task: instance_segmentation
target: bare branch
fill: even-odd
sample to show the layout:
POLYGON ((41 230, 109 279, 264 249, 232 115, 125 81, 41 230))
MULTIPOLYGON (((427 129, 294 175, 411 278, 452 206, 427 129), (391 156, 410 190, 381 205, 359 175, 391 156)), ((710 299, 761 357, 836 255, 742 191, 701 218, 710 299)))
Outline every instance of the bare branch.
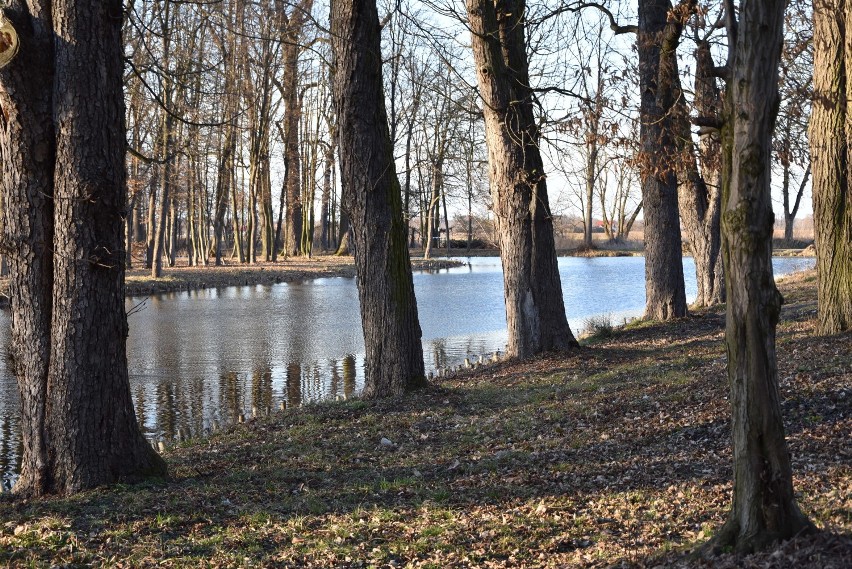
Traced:
POLYGON ((690 121, 693 125, 697 126, 706 131, 707 132, 703 133, 699 130, 700 134, 705 134, 707 133, 721 130, 724 121, 717 117, 690 117, 690 121))

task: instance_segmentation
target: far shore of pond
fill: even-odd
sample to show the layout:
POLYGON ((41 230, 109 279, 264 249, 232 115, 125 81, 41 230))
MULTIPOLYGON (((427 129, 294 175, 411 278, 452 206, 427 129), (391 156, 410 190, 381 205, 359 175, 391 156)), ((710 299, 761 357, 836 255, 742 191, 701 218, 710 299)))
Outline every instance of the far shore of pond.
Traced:
MULTIPOLYGON (((298 257, 276 262, 265 262, 253 264, 243 264, 227 259, 223 265, 189 266, 186 258, 178 258, 175 267, 163 267, 162 277, 152 278, 149 270, 140 265, 126 271, 126 293, 128 297, 235 286, 269 285, 287 282, 298 282, 310 279, 355 276, 354 259, 350 256, 321 255, 310 258, 298 257)), ((443 258, 424 259, 412 258, 412 270, 436 270, 459 266, 461 261, 443 258)), ((9 298, 9 278, 0 278, 0 307, 7 307, 9 298)))
MULTIPOLYGON (((297 282, 310 279, 337 277, 352 277, 356 274, 353 257, 322 254, 310 258, 292 257, 282 261, 251 264, 241 264, 229 259, 221 266, 212 265, 196 267, 188 266, 186 258, 179 258, 175 267, 164 267, 161 278, 150 277, 150 270, 139 266, 126 270, 126 296, 145 296, 164 293, 236 286, 269 285, 286 282, 297 282)), ((499 257, 498 249, 450 249, 441 248, 432 250, 430 259, 424 259, 422 250, 411 250, 413 270, 438 270, 461 265, 460 258, 473 257, 499 257)), ((612 257, 643 256, 643 250, 629 248, 616 248, 569 249, 557 251, 558 256, 593 257, 612 257)), ((813 256, 813 247, 803 249, 776 249, 775 256, 813 256)), ((9 279, 0 277, 0 308, 8 307, 9 293, 9 279)))

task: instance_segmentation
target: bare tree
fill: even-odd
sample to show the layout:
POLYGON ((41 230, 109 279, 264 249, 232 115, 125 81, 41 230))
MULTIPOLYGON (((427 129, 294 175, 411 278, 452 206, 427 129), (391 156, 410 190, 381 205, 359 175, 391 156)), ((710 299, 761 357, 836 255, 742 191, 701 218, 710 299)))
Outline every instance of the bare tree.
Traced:
POLYGON ((809 130, 812 162, 815 239, 818 279, 818 332, 830 334, 849 329, 852 323, 852 207, 849 197, 850 170, 848 145, 851 137, 847 125, 851 122, 846 103, 851 92, 846 63, 849 59, 847 26, 852 10, 847 3, 836 0, 815 0, 814 5, 814 99, 809 130))
POLYGON ((331 33, 335 69, 333 95, 338 121, 341 174, 345 208, 351 222, 360 305, 366 352, 366 381, 364 392, 365 397, 386 397, 425 385, 425 378, 420 329, 403 217, 400 186, 397 178, 383 94, 379 23, 375 0, 334 0, 331 5, 331 33))
POLYGON ((710 548, 732 547, 739 552, 749 552, 814 529, 797 505, 793 489, 790 456, 786 443, 779 397, 775 337, 782 299, 774 283, 771 256, 774 220, 770 190, 772 133, 778 106, 778 64, 782 39, 785 0, 744 0, 736 11, 733 2, 726 2, 726 22, 728 33, 728 59, 723 72, 727 79, 726 102, 722 130, 723 182, 722 227, 727 294, 725 339, 728 357, 728 375, 731 392, 734 471, 733 502, 727 521, 709 544, 710 548))
POLYGON ((696 0, 682 0, 675 6, 668 0, 638 0, 638 25, 621 25, 616 20, 616 15, 602 3, 578 1, 567 4, 563 10, 577 12, 592 7, 608 18, 611 30, 617 35, 635 33, 637 38, 640 97, 640 146, 637 159, 641 183, 645 230, 645 248, 646 318, 664 320, 685 316, 687 309, 682 264, 682 245, 678 201, 678 161, 680 149, 676 107, 682 99, 677 54, 684 25, 695 9, 696 0))
MULTIPOLYGON (((721 303, 725 299, 721 241, 721 147, 718 129, 708 128, 699 133, 699 139, 696 145, 691 133, 686 102, 676 104, 675 110, 682 150, 679 166, 679 201, 681 216, 694 261, 697 290, 695 307, 703 307, 721 303)), ((694 88, 693 105, 696 115, 704 121, 718 123, 722 102, 715 75, 710 43, 707 37, 696 37, 694 88)), ((678 100, 684 101, 683 93, 679 93, 678 100)))
POLYGON ((313 0, 301 0, 293 5, 284 25, 284 65, 281 89, 286 109, 284 133, 284 158, 286 162, 286 172, 287 220, 285 232, 285 252, 289 255, 298 255, 300 251, 303 216, 301 198, 301 162, 299 136, 299 127, 302 111, 299 84, 299 57, 302 50, 301 43, 302 35, 313 5, 313 0))
POLYGON ((525 33, 525 2, 521 0, 466 0, 478 81, 483 102, 494 212, 499 225, 508 331, 507 353, 512 357, 526 358, 542 351, 568 349, 577 345, 566 318, 554 243, 552 218, 549 205, 544 170, 539 147, 539 130, 533 114, 532 90, 529 83, 525 33))
POLYGON ((630 159, 623 157, 614 157, 608 160, 609 164, 605 172, 606 178, 600 186, 599 193, 604 228, 608 238, 612 242, 618 243, 626 240, 642 208, 641 199, 636 200, 634 196, 633 187, 636 181, 636 175, 630 159), (608 184, 610 178, 614 179, 615 192, 608 204, 608 184))
POLYGON ((781 100, 773 142, 774 163, 781 168, 781 190, 784 221, 784 238, 788 243, 792 241, 795 220, 810 179, 811 167, 807 128, 813 94, 814 61, 813 56, 813 15, 810 2, 791 2, 786 12, 785 37, 782 50, 779 89, 781 100))
POLYGON ((128 380, 125 347, 127 324, 124 308, 124 245, 122 229, 126 195, 124 102, 122 88, 121 2, 78 0, 45 1, 32 3, 16 2, 6 11, 28 47, 0 73, 0 102, 6 114, 0 130, 2 209, 2 245, 12 264, 12 353, 22 399, 23 458, 16 492, 33 495, 70 493, 121 479, 166 474, 165 464, 141 435, 133 409, 128 380))
POLYGON ((677 60, 677 50, 685 19, 695 4, 694 0, 684 0, 674 11, 670 0, 639 0, 637 43, 638 50, 641 101, 640 114, 640 161, 645 229, 646 318, 665 320, 684 316, 687 311, 682 263, 682 248, 677 189, 676 160, 679 149, 672 110, 678 99, 677 94, 680 90, 677 60))

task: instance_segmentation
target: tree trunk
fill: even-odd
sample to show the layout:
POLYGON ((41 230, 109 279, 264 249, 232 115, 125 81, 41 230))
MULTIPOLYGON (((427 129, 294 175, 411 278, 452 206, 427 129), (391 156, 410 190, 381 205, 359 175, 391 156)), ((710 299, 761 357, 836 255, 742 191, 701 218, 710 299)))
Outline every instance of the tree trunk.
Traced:
POLYGON ((169 231, 168 248, 166 252, 168 264, 170 267, 174 267, 176 263, 176 257, 178 249, 179 227, 179 218, 177 210, 177 201, 173 196, 170 201, 169 220, 169 231))
MULTIPOLYGON (((286 192, 287 178, 286 174, 287 170, 286 161, 285 159, 285 173, 284 180, 282 183, 279 201, 279 209, 275 231, 273 239, 272 259, 275 263, 278 259, 278 254, 281 247, 281 237, 284 221, 284 214, 286 207, 286 192)), ((287 255, 287 251, 283 251, 286 260, 287 255)))
MULTIPOLYGON (((585 176, 585 196, 584 219, 584 232, 583 247, 589 249, 592 247, 593 231, 593 205, 598 153, 596 140, 592 140, 587 146, 588 153, 585 176)), ((592 138, 596 138, 596 133, 592 138)))
POLYGON ((401 202, 401 189, 397 178, 384 103, 379 23, 375 0, 333 0, 331 6, 331 36, 336 73, 333 88, 333 96, 338 119, 341 177, 345 206, 351 222, 355 249, 355 261, 366 353, 366 377, 364 396, 370 398, 389 396, 426 385, 419 323, 401 202))
POLYGON ((301 116, 301 98, 298 91, 298 60, 301 49, 299 43, 304 23, 312 7, 312 0, 305 0, 294 8, 287 26, 287 31, 283 51, 283 77, 282 81, 284 101, 286 108, 285 123, 284 152, 287 165, 287 219, 285 231, 285 247, 286 255, 298 255, 300 251, 300 240, 302 233, 302 210, 300 181, 301 177, 299 127, 301 116))
POLYGON ((432 163, 432 176, 431 193, 427 210, 426 222, 427 228, 427 236, 424 248, 424 258, 427 259, 431 258, 431 252, 435 242, 436 233, 439 233, 439 222, 436 218, 439 214, 440 197, 443 183, 443 172, 441 163, 432 163))
POLYGON ((125 246, 127 252, 125 262, 125 269, 132 269, 132 259, 133 245, 135 237, 134 232, 134 225, 133 220, 136 216, 136 210, 138 207, 136 203, 137 199, 137 195, 133 195, 129 200, 127 213, 124 220, 125 240, 125 246))
MULTIPOLYGON (((470 153, 465 161, 466 175, 467 211, 466 246, 466 252, 470 253, 472 245, 473 233, 473 211, 472 207, 473 201, 473 177, 472 172, 475 149, 472 134, 468 140, 471 144, 470 149, 470 153)), ((473 122, 471 122, 471 131, 473 128, 473 122)))
POLYGON ((259 174, 259 164, 256 162, 250 166, 249 185, 249 199, 248 210, 246 216, 246 224, 247 222, 246 235, 247 259, 248 263, 253 264, 257 262, 257 234, 257 206, 259 174))
POLYGON ((448 216, 447 201, 447 196, 445 190, 441 195, 442 201, 445 232, 446 237, 445 238, 446 253, 449 258, 451 249, 451 242, 450 221, 448 216))
POLYGON ((25 495, 66 494, 117 480, 149 474, 165 475, 165 465, 141 435, 131 402, 125 352, 127 325, 124 309, 124 249, 122 223, 126 192, 123 74, 120 3, 58 0, 36 4, 33 12, 18 2, 6 12, 21 35, 22 52, 0 75, 0 98, 7 120, 2 121, 0 144, 3 160, 2 238, 14 268, 12 280, 12 355, 21 393, 23 454, 20 477, 14 491, 25 495), (53 44, 52 36, 65 40, 53 44))
POLYGON ((200 244, 197 240, 196 223, 196 195, 194 158, 191 158, 188 176, 188 183, 186 199, 186 222, 187 228, 186 241, 188 266, 197 266, 199 258, 199 248, 200 244))
POLYGON ((135 198, 135 207, 130 212, 130 216, 132 229, 133 243, 141 243, 144 238, 144 233, 142 230, 141 218, 142 200, 142 195, 140 191, 137 191, 135 198))
POLYGON ((215 265, 218 266, 222 265, 222 251, 225 228, 225 219, 231 182, 233 174, 233 159, 236 143, 236 128, 229 123, 225 126, 226 132, 224 139, 224 144, 220 156, 215 194, 214 241, 215 265))
POLYGON ((302 230, 300 237, 300 254, 311 259, 315 230, 315 213, 316 175, 318 170, 320 126, 321 115, 317 112, 316 121, 311 128, 306 120, 304 130, 309 138, 310 143, 302 145, 306 155, 303 161, 305 165, 302 189, 303 187, 302 230))
POLYGON ((771 259, 774 220, 770 193, 772 131, 778 106, 778 67, 785 0, 747 0, 741 5, 739 31, 730 31, 733 66, 727 91, 726 120, 723 129, 723 185, 722 222, 727 290, 726 340, 732 409, 732 431, 734 466, 733 504, 727 521, 708 546, 717 548, 730 547, 743 554, 814 529, 800 511, 794 497, 790 457, 785 438, 779 399, 775 344, 776 328, 783 299, 775 287, 771 259))
POLYGON ((409 247, 413 248, 415 244, 415 240, 414 229, 410 228, 410 223, 413 218, 411 211, 411 196, 412 192, 411 185, 411 164, 412 142, 414 134, 415 116, 419 106, 420 99, 418 91, 414 97, 407 126, 406 139, 405 166, 404 205, 404 214, 406 222, 406 227, 409 232, 410 237, 409 242, 409 247))
MULTIPOLYGON (((171 114, 163 111, 164 115, 162 136, 163 140, 163 149, 164 163, 161 167, 161 174, 160 183, 161 191, 159 209, 157 216, 157 221, 153 244, 151 274, 152 278, 159 278, 162 273, 162 260, 168 220, 167 216, 170 200, 170 195, 172 176, 172 151, 174 144, 172 132, 173 126, 173 119, 171 114)), ((168 94, 165 103, 170 106, 171 98, 168 94)))
MULTIPOLYGON (((269 155, 269 141, 271 133, 271 81, 267 78, 263 83, 262 101, 257 113, 258 119, 258 131, 256 135, 258 139, 258 170, 255 182, 258 186, 256 192, 259 203, 259 229, 261 245, 261 259, 268 262, 272 260, 274 221, 272 210, 272 202, 269 155)), ((266 70, 271 70, 271 56, 269 56, 269 65, 265 66, 266 70)))
MULTIPOLYGON (((721 247, 721 235, 720 214, 721 209, 720 162, 720 146, 718 133, 701 134, 697 150, 692 141, 687 107, 684 103, 677 103, 675 117, 680 130, 679 140, 684 141, 681 164, 681 179, 679 183, 679 200, 681 216, 694 261, 697 286, 697 294, 694 306, 699 308, 721 303, 725 300, 721 247), (700 159, 700 168, 696 162, 695 153, 700 159)), ((695 110, 698 117, 716 119, 721 111, 721 99, 713 72, 714 64, 711 54, 709 42, 700 42, 696 52, 695 95, 695 110)), ((684 101, 678 85, 678 101, 684 101)))
POLYGON ((798 188, 792 208, 789 205, 789 192, 785 192, 783 196, 785 212, 785 239, 788 243, 793 240, 795 219, 798 212, 803 195, 811 175, 811 164, 809 162, 798 188))
POLYGON ((479 87, 483 101, 493 206, 499 227, 508 333, 507 355, 524 359, 542 351, 567 349, 577 345, 566 319, 554 242, 552 221, 539 146, 539 132, 534 116, 528 74, 524 22, 525 4, 522 0, 490 0, 466 0, 479 87))
POLYGON ((15 2, 4 12, 17 31, 20 43, 19 53, 0 74, 0 103, 7 117, 0 124, 0 157, 2 197, 0 208, 3 254, 7 255, 11 271, 10 285, 11 361, 21 395, 21 431, 23 451, 20 476, 15 490, 39 494, 49 492, 51 483, 47 455, 53 442, 45 434, 48 366, 50 362, 53 266, 53 187, 55 156, 55 129, 52 120, 53 35, 50 19, 50 3, 45 0, 35 4, 31 13, 23 2, 15 2))
POLYGON ((351 254, 350 247, 350 237, 351 231, 349 217, 346 212, 341 209, 340 214, 340 219, 338 235, 338 246, 335 252, 335 256, 343 256, 351 254))
MULTIPOLYGON (((330 218, 330 209, 332 187, 331 182, 332 169, 334 168, 334 144, 333 142, 326 145, 324 149, 324 160, 323 183, 321 202, 321 234, 320 245, 323 252, 328 252, 330 245, 330 237, 331 233, 330 218)), ((334 141, 334 136, 332 135, 332 141, 334 141)))
POLYGON ((162 167, 158 165, 153 171, 149 184, 148 201, 146 225, 146 246, 145 269, 152 269, 153 265, 155 241, 156 229, 156 212, 158 183, 157 183, 159 168, 162 167))
POLYGON ((641 179, 645 226, 646 319, 665 320, 686 316, 687 309, 682 264, 682 248, 677 196, 677 182, 674 162, 678 154, 677 142, 672 129, 672 118, 669 114, 670 108, 666 103, 674 103, 671 91, 672 85, 659 82, 661 78, 671 79, 678 77, 674 47, 662 55, 662 39, 666 31, 671 4, 669 0, 639 0, 639 29, 637 43, 638 50, 641 100, 640 111, 640 153, 641 179), (661 77, 661 67, 665 74, 661 77))
POLYGON ((236 174, 233 170, 228 173, 231 177, 230 181, 231 197, 232 222, 234 246, 234 253, 237 257, 239 263, 244 263, 245 259, 241 232, 242 230, 240 223, 240 211, 237 192, 236 174))
MULTIPOLYGON (((225 68, 224 73, 222 119, 224 123, 220 140, 222 145, 220 152, 214 201, 214 216, 213 221, 215 266, 222 266, 223 242, 225 238, 225 216, 227 210, 231 183, 233 178, 234 156, 236 149, 236 126, 238 101, 233 84, 237 81, 237 64, 236 60, 237 44, 236 34, 231 34, 230 44, 221 46, 225 68)), ((235 3, 231 3, 225 16, 227 24, 231 26, 235 26, 235 3)))
POLYGON ((818 333, 831 334, 850 329, 852 322, 852 202, 849 195, 852 172, 849 163, 848 149, 852 134, 852 121, 847 102, 852 90, 846 71, 852 63, 852 46, 847 35, 848 25, 852 25, 852 10, 847 2, 840 0, 814 0, 814 94, 812 114, 809 127, 813 181, 813 200, 818 282, 818 333))
POLYGON ((160 95, 165 108, 161 110, 162 114, 161 133, 160 132, 163 163, 161 167, 160 195, 160 206, 157 215, 157 224, 152 235, 153 243, 151 267, 151 276, 158 279, 162 273, 162 259, 164 247, 165 231, 168 221, 166 216, 169 205, 172 180, 174 137, 174 118, 171 113, 174 93, 173 81, 169 73, 169 67, 171 52, 172 23, 170 15, 170 5, 167 1, 164 5, 164 12, 161 24, 162 58, 160 64, 164 70, 160 95))
MULTIPOLYGON (((272 192, 270 166, 268 148, 265 146, 262 162, 263 167, 261 180, 262 184, 261 189, 261 221, 260 225, 262 241, 262 255, 264 261, 272 261, 273 256, 274 242, 274 215, 272 209, 272 192)), ((266 143, 268 147, 268 139, 266 143)))

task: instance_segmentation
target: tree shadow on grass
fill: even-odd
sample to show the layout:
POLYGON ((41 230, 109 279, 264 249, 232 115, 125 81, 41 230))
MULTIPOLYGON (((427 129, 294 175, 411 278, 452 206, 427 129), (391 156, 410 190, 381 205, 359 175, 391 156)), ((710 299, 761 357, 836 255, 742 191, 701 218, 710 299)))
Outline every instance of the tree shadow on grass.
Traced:
MULTIPOLYGON (((501 364, 398 399, 312 405, 238 427, 169 453, 174 481, 101 489, 72 498, 24 503, 5 499, 0 505, 5 531, 0 537, 0 561, 19 560, 25 543, 29 559, 45 563, 68 561, 64 550, 72 535, 78 552, 92 560, 119 556, 198 560, 227 555, 270 561, 278 550, 308 563, 317 550, 364 557, 375 549, 402 562, 423 560, 444 548, 472 552, 474 564, 495 560, 507 564, 524 549, 569 563, 581 563, 589 550, 608 562, 643 558, 656 549, 682 546, 701 540, 702 528, 717 526, 728 508, 731 472, 726 375, 714 322, 693 335, 664 332, 656 327, 625 332, 603 346, 525 362, 501 364)), ((803 465, 809 508, 830 522, 844 500, 825 489, 848 480, 834 456, 850 456, 848 433, 851 397, 839 396, 850 389, 849 375, 826 375, 818 368, 792 373, 800 358, 779 359, 786 418, 795 465, 803 465)), ((847 338, 806 341, 801 346, 842 371, 847 338)))
MULTIPOLYGON (((85 550, 99 551, 113 528, 133 528, 135 540, 161 544, 162 555, 204 558, 238 542, 246 556, 263 556, 280 545, 281 536, 249 529, 265 521, 293 526, 295 519, 309 520, 306 532, 322 530, 330 520, 350 520, 377 511, 395 521, 415 519, 423 508, 453 513, 477 511, 510 512, 531 527, 535 536, 565 534, 563 542, 535 546, 582 549, 578 544, 640 539, 647 527, 657 527, 669 543, 683 543, 691 537, 676 527, 694 528, 714 521, 725 508, 718 504, 702 508, 692 503, 731 479, 726 417, 691 418, 690 406, 670 410, 633 395, 626 402, 598 401, 589 413, 572 412, 566 401, 550 384, 532 384, 519 386, 497 406, 491 388, 434 389, 407 399, 322 405, 289 412, 270 423, 255 422, 194 447, 179 450, 171 462, 178 478, 172 483, 119 487, 64 500, 0 505, 4 519, 16 527, 34 519, 71 519, 70 527, 85 550), (545 503, 568 509, 583 522, 569 526, 533 514, 530 504, 545 503), (627 519, 617 520, 586 505, 595 502, 627 505, 627 519), (397 445, 387 449, 378 440, 383 433, 397 445), (660 502, 681 503, 680 509, 670 512, 660 502)), ((35 541, 30 554, 53 560, 51 545, 35 541)), ((657 386, 645 394, 659 401, 678 386, 657 386)), ((446 540, 461 547, 461 537, 446 540)))

